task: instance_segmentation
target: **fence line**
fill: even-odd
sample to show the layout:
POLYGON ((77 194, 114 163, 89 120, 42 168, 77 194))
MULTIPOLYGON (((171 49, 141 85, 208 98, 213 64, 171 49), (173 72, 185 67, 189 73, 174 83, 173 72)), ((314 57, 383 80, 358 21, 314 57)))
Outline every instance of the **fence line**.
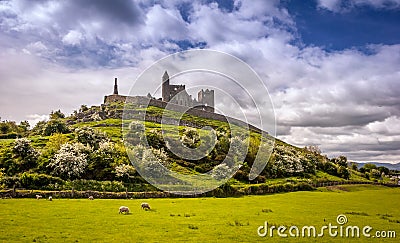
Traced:
POLYGON ((326 182, 313 183, 281 184, 271 186, 267 185, 252 185, 246 188, 230 188, 230 190, 222 190, 220 187, 214 190, 203 194, 189 195, 183 195, 160 191, 130 192, 126 190, 123 192, 115 192, 85 191, 68 190, 64 191, 51 191, 31 190, 27 190, 15 188, 0 191, 0 198, 36 198, 36 195, 39 194, 45 197, 51 196, 54 198, 87 198, 92 195, 94 198, 115 199, 126 199, 130 198, 134 199, 149 198, 165 198, 188 197, 226 197, 233 196, 256 195, 261 195, 282 192, 313 190, 318 187, 324 187, 342 185, 361 184, 370 185, 368 184, 376 185, 380 185, 392 187, 399 187, 399 185, 390 183, 380 182, 350 181, 330 181, 326 182))

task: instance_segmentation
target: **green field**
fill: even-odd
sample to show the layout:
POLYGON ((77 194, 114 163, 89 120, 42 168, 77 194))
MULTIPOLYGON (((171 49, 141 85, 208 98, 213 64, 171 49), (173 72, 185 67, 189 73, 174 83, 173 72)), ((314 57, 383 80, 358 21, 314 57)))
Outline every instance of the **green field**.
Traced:
MULTIPOLYGON (((174 242, 179 241, 208 242, 267 242, 284 240, 275 233, 273 237, 259 237, 256 229, 267 221, 269 225, 299 226, 315 226, 318 230, 324 225, 338 225, 335 218, 340 214, 346 214, 348 222, 345 226, 357 226, 361 228, 369 224, 373 229, 369 234, 374 235, 376 230, 395 231, 400 235, 400 189, 377 186, 358 186, 325 187, 313 192, 298 192, 258 196, 249 196, 238 198, 180 198, 133 200, 118 200, 54 199, 53 201, 29 199, 0 199, 0 241, 9 242, 53 242, 57 241, 76 242, 101 242, 105 241, 130 242, 174 242), (123 205, 131 208, 131 214, 125 215, 118 214, 118 208, 123 205), (152 210, 146 212, 140 208, 140 204, 145 201, 151 205, 152 210)), ((331 238, 326 230, 324 237, 316 238, 299 237, 293 240, 305 242, 321 241, 328 242, 346 242, 350 241, 381 242, 383 239, 371 238, 331 238)), ((397 239, 386 239, 387 242, 395 242, 397 239)))

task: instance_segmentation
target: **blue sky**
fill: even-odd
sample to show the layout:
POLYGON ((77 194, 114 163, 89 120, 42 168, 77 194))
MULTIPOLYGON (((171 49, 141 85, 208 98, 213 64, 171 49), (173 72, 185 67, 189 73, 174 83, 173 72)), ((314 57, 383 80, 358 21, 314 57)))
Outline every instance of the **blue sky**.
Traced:
MULTIPOLYGON (((135 0, 85 0, 54 1, 5 0, 0 2, 0 117, 4 120, 28 120, 33 123, 45 118, 52 110, 61 108, 65 113, 70 113, 82 104, 99 105, 105 95, 111 93, 114 76, 120 79, 120 93, 127 94, 137 76, 155 61, 177 51, 205 48, 221 51, 237 56, 251 66, 258 74, 267 86, 275 108, 277 127, 277 137, 298 146, 317 145, 330 156, 347 155, 351 161, 367 161, 400 162, 400 43, 400 0, 245 0, 223 1, 199 0, 159 0, 155 1, 135 0)), ((235 107, 217 100, 217 109, 234 111, 235 107)), ((250 80, 246 85, 251 89, 255 87, 250 80)), ((265 97, 265 93, 259 92, 259 99, 265 97)), ((143 91, 152 87, 143 86, 143 91)))
POLYGON ((400 21, 400 12, 396 9, 387 8, 379 9, 369 5, 364 5, 343 10, 339 12, 319 7, 317 2, 313 0, 294 1, 287 1, 286 5, 290 14, 295 20, 300 39, 305 45, 312 45, 321 46, 328 50, 340 50, 348 48, 358 48, 363 49, 364 46, 370 44, 395 44, 399 43, 400 37, 400 28, 398 24, 400 21))

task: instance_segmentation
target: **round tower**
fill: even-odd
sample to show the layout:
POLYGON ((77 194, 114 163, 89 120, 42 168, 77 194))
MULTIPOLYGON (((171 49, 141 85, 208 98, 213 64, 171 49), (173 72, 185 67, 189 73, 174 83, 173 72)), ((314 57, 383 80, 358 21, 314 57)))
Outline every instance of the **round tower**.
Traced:
POLYGON ((166 70, 164 74, 162 77, 162 100, 165 102, 169 102, 170 98, 169 81, 169 76, 166 70))

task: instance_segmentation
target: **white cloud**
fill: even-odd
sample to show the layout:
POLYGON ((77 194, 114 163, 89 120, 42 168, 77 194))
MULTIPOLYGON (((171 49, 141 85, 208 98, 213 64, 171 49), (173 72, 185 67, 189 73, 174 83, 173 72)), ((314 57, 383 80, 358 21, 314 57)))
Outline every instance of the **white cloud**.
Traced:
POLYGON ((155 5, 146 13, 146 19, 145 28, 142 29, 143 38, 147 40, 152 43, 156 43, 163 39, 169 39, 178 40, 185 39, 188 35, 187 24, 182 18, 178 10, 174 9, 174 10, 162 8, 160 5, 155 5))
POLYGON ((27 119, 26 119, 29 123, 32 129, 38 122, 43 121, 47 121, 49 119, 49 115, 48 115, 31 114, 26 116, 27 119))
POLYGON ((84 38, 82 34, 78 31, 74 30, 71 30, 62 38, 62 42, 65 44, 70 45, 79 45, 84 38))
POLYGON ((321 8, 329 10, 335 12, 339 11, 341 7, 340 5, 341 5, 342 0, 317 0, 318 4, 318 7, 321 8))
POLYGON ((374 7, 372 8, 381 9, 396 9, 400 8, 400 0, 317 0, 317 4, 319 8, 328 10, 334 12, 346 12, 354 8, 365 6, 374 7))

